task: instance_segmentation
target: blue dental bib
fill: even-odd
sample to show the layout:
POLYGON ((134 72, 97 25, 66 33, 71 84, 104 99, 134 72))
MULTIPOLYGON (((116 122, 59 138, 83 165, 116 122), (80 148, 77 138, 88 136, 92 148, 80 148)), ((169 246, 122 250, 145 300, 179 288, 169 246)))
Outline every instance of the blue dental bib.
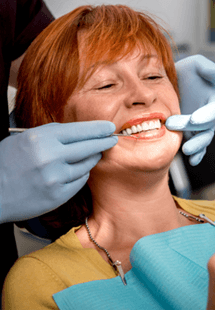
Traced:
POLYGON ((71 310, 75 309, 94 310, 110 309, 123 310, 137 310, 141 309, 148 310, 169 310, 167 309, 182 310, 186 309, 193 310, 205 310, 207 305, 208 287, 208 283, 209 277, 207 267, 208 260, 215 252, 215 227, 207 223, 207 224, 190 225, 169 231, 141 238, 134 246, 130 254, 130 258, 132 269, 125 274, 127 285, 125 286, 119 276, 111 279, 103 280, 98 280, 75 285, 53 295, 55 301, 60 310, 71 310))

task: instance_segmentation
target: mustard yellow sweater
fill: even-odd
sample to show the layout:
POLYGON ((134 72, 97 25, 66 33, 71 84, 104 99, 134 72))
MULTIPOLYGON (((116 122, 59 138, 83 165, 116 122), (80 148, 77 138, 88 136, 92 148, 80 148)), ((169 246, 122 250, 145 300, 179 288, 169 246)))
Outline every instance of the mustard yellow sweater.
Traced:
MULTIPOLYGON (((72 228, 72 229, 53 243, 40 250, 19 258, 10 271, 5 281, 3 292, 3 302, 2 309, 11 310, 41 310, 54 309, 59 310, 53 299, 52 295, 73 285, 94 280, 113 278, 116 275, 112 268, 100 255, 96 250, 89 248, 83 248, 80 243, 75 231, 81 227, 72 228)), ((203 213, 215 222, 215 201, 184 200, 174 197, 182 209, 194 215, 198 215, 203 213)))

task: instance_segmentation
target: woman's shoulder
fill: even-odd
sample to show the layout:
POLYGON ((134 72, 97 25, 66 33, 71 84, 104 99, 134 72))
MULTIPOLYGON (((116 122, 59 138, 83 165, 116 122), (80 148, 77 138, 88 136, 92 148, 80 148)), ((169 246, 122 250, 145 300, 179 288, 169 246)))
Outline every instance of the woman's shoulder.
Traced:
POLYGON ((49 265, 45 264, 42 260, 38 259, 37 256, 32 253, 32 256, 31 254, 23 256, 18 259, 10 270, 5 280, 3 289, 2 296, 3 309, 23 309, 21 310, 34 309, 42 310, 49 309, 58 309, 52 297, 52 295, 62 290, 67 288, 63 280, 51 269, 49 265))
POLYGON ((103 272, 101 266, 101 260, 95 250, 91 249, 84 249, 81 245, 75 233, 75 227, 67 233, 49 245, 39 250, 23 256, 18 259, 9 272, 5 281, 3 293, 4 299, 7 304, 5 309, 10 309, 6 307, 10 304, 13 304, 13 309, 48 309, 43 307, 43 305, 49 303, 50 305, 49 309, 56 309, 52 297, 52 295, 73 285, 89 281, 113 277, 112 274, 103 272), (25 296, 26 299, 21 298, 25 296))
POLYGON ((76 263, 77 264, 81 265, 85 263, 86 264, 88 253, 84 253, 83 250, 84 250, 79 241, 75 233, 75 231, 80 227, 75 227, 62 236, 52 243, 36 251, 30 253, 19 258, 14 265, 12 269, 17 270, 26 270, 30 272, 30 270, 34 269, 34 271, 38 269, 42 270, 46 273, 53 273, 56 278, 65 280, 63 276, 66 269, 73 270, 71 276, 76 277, 75 272, 77 269, 76 263))
POLYGON ((174 199, 178 204, 181 208, 190 213, 197 216, 202 213, 212 220, 215 221, 215 200, 198 200, 184 199, 174 196, 173 197, 174 199))
POLYGON ((32 274, 35 282, 43 280, 46 282, 45 278, 51 278, 59 285, 63 285, 66 283, 67 287, 88 281, 102 278, 104 279, 112 276, 109 271, 109 269, 104 272, 100 272, 105 268, 100 268, 103 263, 102 259, 94 249, 90 248, 83 248, 75 232, 81 226, 70 229, 71 230, 52 243, 39 250, 23 256, 19 258, 9 272, 8 279, 16 279, 16 284, 20 281, 25 281, 25 275, 28 274, 30 278, 32 274))
MULTIPOLYGON (((42 285, 42 283, 52 283, 53 286, 62 289, 66 288, 65 284, 66 280, 64 275, 63 277, 62 267, 67 268, 72 259, 73 254, 73 245, 71 241, 70 248, 68 245, 69 241, 75 240, 74 235, 74 228, 65 235, 58 239, 54 242, 48 245, 41 249, 22 256, 17 260, 10 270, 6 278, 5 283, 5 288, 9 290, 13 287, 20 287, 24 288, 27 284, 26 290, 30 286, 32 290, 35 286, 36 288, 36 283, 40 284, 40 288, 42 285), (70 256, 70 260, 67 259, 68 251, 70 256)), ((75 244, 74 248, 77 247, 75 244)))

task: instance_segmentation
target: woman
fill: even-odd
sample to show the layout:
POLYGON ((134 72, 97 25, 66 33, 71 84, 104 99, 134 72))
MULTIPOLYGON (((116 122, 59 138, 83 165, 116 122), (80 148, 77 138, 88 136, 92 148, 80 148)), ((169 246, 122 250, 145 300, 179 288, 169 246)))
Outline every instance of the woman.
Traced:
MULTIPOLYGON (((102 159, 92 171, 87 185, 70 203, 76 206, 76 222, 71 223, 69 218, 65 220, 66 230, 70 224, 71 230, 46 248, 19 259, 11 270, 5 282, 3 304, 3 309, 97 309, 198 309, 206 309, 208 282, 207 263, 214 251, 210 245, 202 241, 200 249, 205 245, 207 249, 200 252, 195 237, 209 234, 210 240, 214 233, 214 227, 197 216, 204 212, 210 219, 215 220, 214 202, 196 202, 179 199, 171 195, 168 184, 168 170, 171 162, 180 147, 182 136, 181 132, 171 132, 166 129, 165 122, 168 117, 180 113, 176 74, 170 46, 162 33, 163 29, 145 14, 134 11, 125 6, 105 6, 97 7, 85 6, 77 9, 59 19, 47 28, 32 45, 25 58, 20 71, 16 110, 18 126, 34 127, 49 122, 71 122, 101 120, 107 120, 114 123, 116 127, 115 133, 124 135, 119 137, 117 145, 104 153, 102 159), (194 258, 186 254, 191 248, 194 258), (187 240, 186 250, 182 241, 187 240), (187 216, 193 213, 193 219, 187 216)), ((63 219, 60 223, 53 220, 53 226, 63 226, 63 219)), ((66 208, 61 207, 62 212, 68 210, 69 203, 66 208)))

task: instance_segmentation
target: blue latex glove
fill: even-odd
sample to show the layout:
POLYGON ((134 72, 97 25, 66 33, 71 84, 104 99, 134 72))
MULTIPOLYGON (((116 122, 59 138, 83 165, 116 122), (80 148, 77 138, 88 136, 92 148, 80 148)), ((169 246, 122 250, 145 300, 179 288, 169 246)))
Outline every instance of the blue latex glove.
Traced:
POLYGON ((185 135, 188 139, 186 132, 195 132, 196 134, 189 139, 182 147, 183 153, 190 156, 190 164, 194 166, 200 163, 206 152, 206 148, 211 142, 214 135, 215 117, 215 63, 200 55, 196 55, 184 59, 176 63, 176 67, 178 79, 180 95, 181 99, 180 104, 182 115, 175 115, 170 117, 166 122, 166 126, 169 130, 180 131, 185 131, 185 135))
POLYGON ((0 144, 0 222, 16 221, 27 219, 38 216, 54 209, 66 202, 80 190, 84 186, 88 179, 90 170, 96 165, 101 158, 101 152, 114 146, 118 142, 118 137, 107 137, 115 131, 115 125, 107 121, 93 121, 91 122, 84 122, 63 124, 53 123, 30 129, 20 134, 14 135, 3 140, 0 144))

